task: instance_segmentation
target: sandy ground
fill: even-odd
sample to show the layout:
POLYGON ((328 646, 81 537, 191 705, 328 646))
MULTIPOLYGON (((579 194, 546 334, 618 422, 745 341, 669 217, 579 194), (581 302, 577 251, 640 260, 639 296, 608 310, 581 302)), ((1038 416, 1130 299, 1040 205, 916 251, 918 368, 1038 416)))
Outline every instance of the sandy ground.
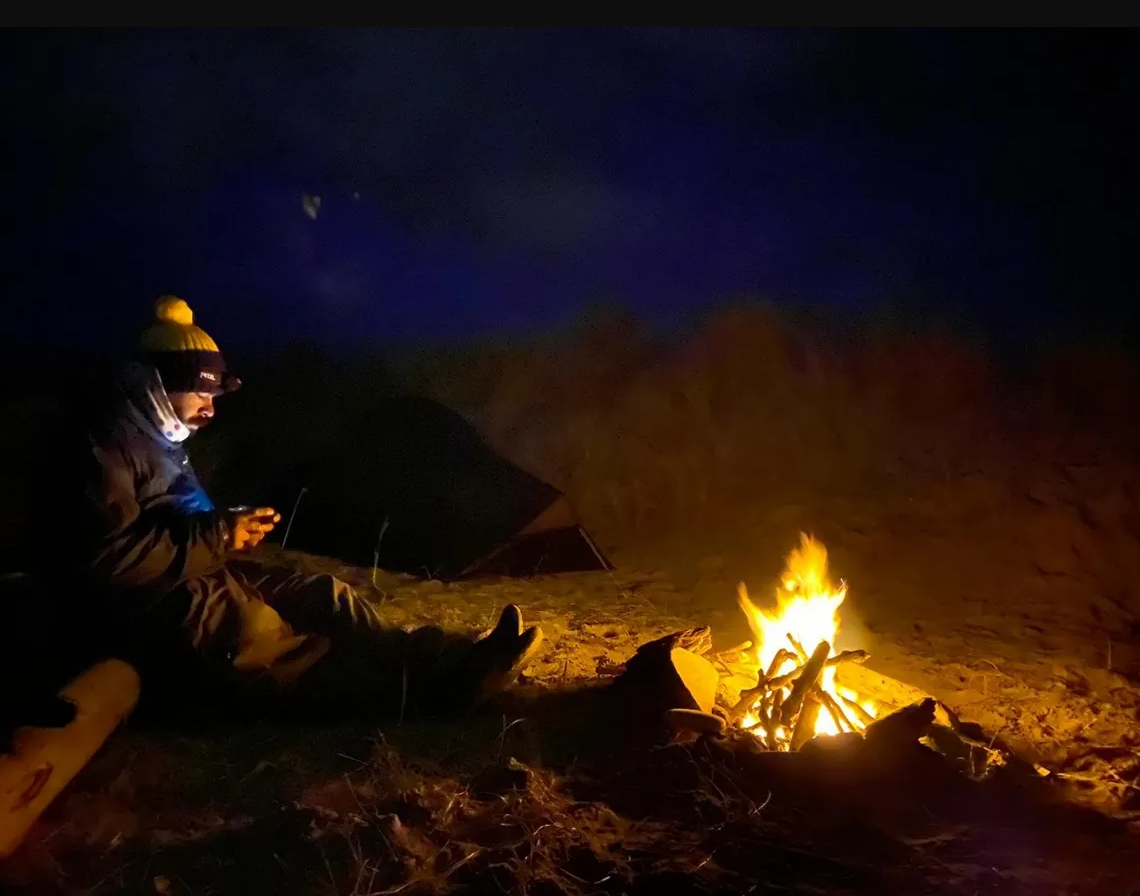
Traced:
POLYGON ((768 593, 800 531, 813 531, 830 549, 833 574, 850 585, 839 647, 866 647, 874 668, 927 690, 1032 761, 1069 776, 1053 795, 1095 807, 1104 815, 1075 815, 1039 830, 1027 817, 990 829, 976 819, 893 832, 852 852, 851 835, 802 828, 803 811, 776 786, 755 794, 736 772, 718 779, 715 760, 688 752, 684 761, 704 769, 695 783, 678 784, 672 752, 612 753, 574 734, 574 703, 552 703, 529 714, 525 701, 458 726, 246 732, 221 736, 122 731, 53 807, 4 873, 13 886, 28 892, 373 892, 570 892, 997 893, 1140 893, 1130 815, 1140 808, 1140 636, 1132 588, 1137 552, 1134 503, 1085 482, 1075 491, 1072 479, 1099 473, 1079 469, 998 491, 983 482, 957 482, 870 512, 855 498, 768 508, 756 523, 627 554, 617 572, 444 584, 379 575, 304 555, 274 553, 277 561, 335 573, 360 586, 397 625, 432 622, 479 629, 491 625, 500 606, 513 601, 547 633, 547 647, 528 673, 525 692, 571 691, 626 660, 640 644, 680 628, 708 624, 718 649, 747 638, 747 626, 734 601, 735 584, 744 579, 759 600, 768 593), (521 775, 525 786, 473 803, 480 768, 521 775), (637 807, 618 794, 622 782, 646 775, 658 793, 637 807), (501 814, 513 852, 485 833, 501 814), (748 862, 730 858, 749 843, 748 862))

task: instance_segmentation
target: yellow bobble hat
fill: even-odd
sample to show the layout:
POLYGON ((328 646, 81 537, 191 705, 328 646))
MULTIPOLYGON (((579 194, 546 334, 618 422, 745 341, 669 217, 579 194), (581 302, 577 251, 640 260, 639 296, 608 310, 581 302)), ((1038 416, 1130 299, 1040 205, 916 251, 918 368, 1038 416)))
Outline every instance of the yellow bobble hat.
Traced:
POLYGON ((141 335, 140 347, 145 357, 158 371, 167 392, 194 392, 218 394, 233 391, 240 386, 240 380, 228 372, 222 355, 215 341, 202 329, 194 324, 193 312, 184 300, 172 295, 163 295, 157 300, 155 306, 156 322, 141 335))

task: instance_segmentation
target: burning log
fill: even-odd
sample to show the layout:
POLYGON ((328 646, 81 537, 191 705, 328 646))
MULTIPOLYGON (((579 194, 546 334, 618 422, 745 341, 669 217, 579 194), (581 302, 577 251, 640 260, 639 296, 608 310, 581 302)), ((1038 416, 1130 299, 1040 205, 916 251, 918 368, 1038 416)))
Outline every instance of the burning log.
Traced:
MULTIPOLYGON (((824 667, 834 667, 844 663, 852 663, 861 664, 866 662, 871 656, 863 649, 855 649, 841 652, 828 658, 824 663, 824 667)), ((775 677, 768 677, 767 688, 775 690, 783 688, 790 684, 802 673, 804 666, 801 665, 789 672, 775 677)))
POLYGON ((728 710, 729 721, 734 725, 739 723, 753 708, 757 701, 762 698, 768 693, 765 683, 761 681, 756 687, 741 691, 738 701, 728 710))
POLYGON ((865 727, 875 722, 874 716, 867 712, 858 702, 840 694, 839 698, 843 705, 852 712, 861 723, 865 727))
POLYGON ((931 696, 926 692, 868 668, 863 665, 846 663, 837 667, 835 682, 838 686, 854 692, 862 699, 869 699, 892 708, 898 708, 921 702, 931 696))
POLYGON ((752 710, 757 701, 762 699, 773 690, 769 683, 777 670, 788 660, 796 658, 793 653, 784 648, 780 648, 771 661, 768 668, 755 687, 742 690, 737 701, 731 708, 729 712, 729 719, 732 724, 738 724, 748 712, 752 710))
POLYGON ((780 749, 778 730, 783 698, 783 691, 769 692, 771 696, 771 702, 770 711, 762 717, 769 749, 774 751, 780 749))
POLYGON ((786 661, 796 659, 795 654, 785 648, 780 648, 776 653, 769 665, 764 676, 765 680, 770 682, 775 677, 778 670, 786 661))
POLYGON ((820 700, 831 716, 839 732, 848 731, 853 732, 857 730, 855 726, 847 716, 834 697, 817 685, 814 691, 816 697, 820 700))
POLYGON ((760 695, 759 701, 753 706, 753 712, 759 720, 762 726, 765 725, 769 717, 771 709, 771 692, 765 692, 760 695))
POLYGON ((755 734, 764 730, 764 718, 761 714, 759 708, 752 713, 753 719, 744 718, 737 726, 741 730, 751 732, 755 734))
MULTIPOLYGON (((796 720, 792 733, 789 749, 794 752, 798 750, 814 737, 816 725, 821 705, 814 689, 805 691, 802 700, 802 707, 796 720)), ((788 707, 785 703, 785 712, 788 707)))
POLYGON ((795 650, 802 664, 808 661, 809 657, 800 641, 789 632, 785 635, 795 650))
MULTIPOLYGON (((790 726, 799 712, 802 717, 801 709, 807 696, 818 682, 831 648, 827 641, 820 641, 813 653, 804 665, 802 673, 795 679, 791 692, 784 703, 781 712, 782 725, 790 726)), ((818 702, 813 716, 818 716, 818 702)), ((797 728, 801 724, 802 720, 797 723, 797 728)))

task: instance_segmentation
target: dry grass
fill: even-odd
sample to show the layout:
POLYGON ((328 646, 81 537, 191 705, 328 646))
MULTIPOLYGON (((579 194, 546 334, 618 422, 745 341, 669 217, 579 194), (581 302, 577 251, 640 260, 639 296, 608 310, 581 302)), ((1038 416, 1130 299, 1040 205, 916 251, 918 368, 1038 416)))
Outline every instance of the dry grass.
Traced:
POLYGON ((379 734, 352 727, 321 730, 254 728, 220 737, 120 733, 44 820, 22 852, 0 874, 14 892, 42 894, 168 893, 317 894, 356 896, 391 894, 722 894, 759 893, 875 894, 993 892, 1116 894, 1131 874, 1135 843, 1122 825, 996 783, 970 791, 946 770, 914 772, 893 756, 859 771, 817 755, 753 753, 743 742, 666 745, 625 738, 610 719, 588 718, 592 694, 548 692, 532 705, 525 724, 493 713, 450 725, 406 725, 379 734))

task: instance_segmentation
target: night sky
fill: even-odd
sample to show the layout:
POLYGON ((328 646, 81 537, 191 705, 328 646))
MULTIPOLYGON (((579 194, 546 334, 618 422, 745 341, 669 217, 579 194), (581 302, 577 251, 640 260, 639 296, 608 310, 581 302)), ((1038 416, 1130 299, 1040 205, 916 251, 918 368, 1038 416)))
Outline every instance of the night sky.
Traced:
POLYGON ((1044 328, 1129 334, 1136 326, 1140 183, 1140 35, 1135 31, 430 30, 174 31, 7 31, 2 34, 6 120, 3 329, 27 345, 80 345, 134 337, 147 322, 153 296, 172 290, 188 299, 206 328, 224 344, 266 348, 302 337, 331 345, 394 342, 534 330, 563 324, 593 302, 620 302, 651 323, 670 326, 731 295, 865 310, 884 305, 1017 336, 1044 328))

